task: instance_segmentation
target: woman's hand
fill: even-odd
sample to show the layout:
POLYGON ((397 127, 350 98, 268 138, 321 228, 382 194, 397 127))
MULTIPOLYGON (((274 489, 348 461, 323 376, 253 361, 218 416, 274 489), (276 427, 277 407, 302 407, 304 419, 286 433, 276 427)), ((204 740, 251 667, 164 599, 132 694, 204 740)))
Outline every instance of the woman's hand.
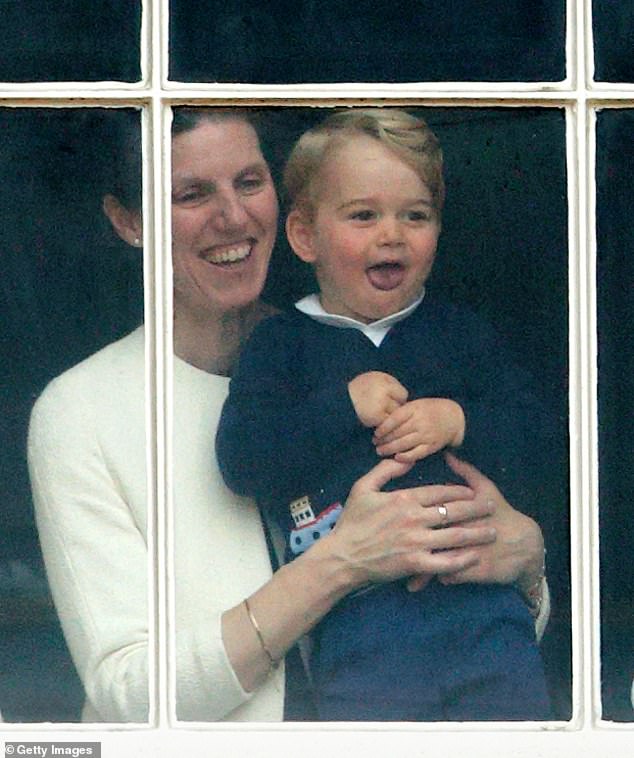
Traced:
MULTIPOLYGON (((493 512, 483 520, 471 523, 495 526, 497 539, 493 542, 469 549, 470 555, 475 550, 479 560, 463 569, 443 575, 439 580, 446 584, 457 584, 470 582, 507 584, 516 583, 524 594, 537 583, 543 574, 544 544, 540 528, 532 519, 516 510, 511 506, 493 483, 473 466, 447 452, 446 459, 452 470, 463 478, 474 494, 474 503, 491 503, 493 512)), ((465 549, 461 548, 456 551, 460 553, 465 549)))
POLYGON ((407 472, 412 465, 385 459, 353 486, 340 519, 327 541, 329 550, 337 555, 348 576, 347 592, 371 582, 384 582, 407 576, 436 574, 458 576, 470 570, 475 570, 480 559, 478 550, 496 540, 496 529, 484 520, 493 513, 494 505, 485 498, 475 498, 471 488, 460 485, 430 485, 390 492, 381 492, 381 488, 390 480, 407 472))
POLYGON ((460 577, 477 570, 482 551, 496 540, 496 528, 488 521, 496 507, 487 497, 478 497, 470 487, 461 485, 433 485, 382 493, 381 488, 390 480, 406 473, 412 466, 389 459, 382 461, 354 485, 334 530, 293 561, 282 566, 267 583, 249 597, 249 606, 269 652, 265 652, 243 603, 225 612, 222 619, 223 638, 228 657, 244 689, 251 692, 265 680, 270 670, 270 656, 279 661, 294 643, 307 632, 347 594, 370 583, 385 582, 407 577, 419 587, 432 575, 460 577))

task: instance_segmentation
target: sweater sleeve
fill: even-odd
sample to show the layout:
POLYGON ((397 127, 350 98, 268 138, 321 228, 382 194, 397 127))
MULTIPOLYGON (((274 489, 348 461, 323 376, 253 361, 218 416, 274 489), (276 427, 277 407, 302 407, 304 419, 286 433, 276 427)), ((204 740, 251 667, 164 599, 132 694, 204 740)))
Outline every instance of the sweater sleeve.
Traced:
POLYGON ((532 502, 553 477, 553 468, 562 464, 558 457, 557 423, 554 413, 547 406, 544 393, 538 392, 534 379, 527 371, 520 367, 502 341, 489 325, 474 317, 465 320, 460 327, 466 338, 462 343, 467 345, 465 370, 466 380, 464 397, 456 398, 465 412, 465 438, 458 453, 479 467, 493 479, 511 502, 522 510, 536 516, 532 502))
POLYGON ((271 319, 262 323, 252 336, 242 353, 239 364, 230 384, 230 391, 221 416, 216 439, 216 449, 220 468, 227 485, 239 494, 255 497, 261 501, 280 501, 306 494, 303 490, 305 484, 320 480, 318 463, 336 460, 338 451, 362 430, 355 414, 345 380, 309 383, 303 378, 301 359, 292 346, 299 336, 280 319, 271 319), (300 482, 302 491, 293 490, 300 482))
POLYGON ((51 384, 37 402, 31 417, 28 447, 29 466, 38 528, 50 585, 67 642, 90 703, 101 720, 115 722, 142 722, 148 719, 149 688, 148 675, 148 554, 146 537, 134 520, 113 473, 109 471, 102 455, 89 405, 78 403, 74 387, 63 381, 51 384))

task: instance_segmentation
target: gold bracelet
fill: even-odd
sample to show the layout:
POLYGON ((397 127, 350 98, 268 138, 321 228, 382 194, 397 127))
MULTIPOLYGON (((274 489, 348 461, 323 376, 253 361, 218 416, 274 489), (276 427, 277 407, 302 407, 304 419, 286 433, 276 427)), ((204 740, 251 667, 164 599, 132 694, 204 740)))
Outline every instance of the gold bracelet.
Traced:
POLYGON ((272 670, 277 669, 279 665, 279 661, 275 659, 266 645, 259 626, 256 619, 253 614, 249 604, 248 599, 245 598, 243 602, 249 619, 255 631, 261 647, 269 662, 270 669, 272 670))

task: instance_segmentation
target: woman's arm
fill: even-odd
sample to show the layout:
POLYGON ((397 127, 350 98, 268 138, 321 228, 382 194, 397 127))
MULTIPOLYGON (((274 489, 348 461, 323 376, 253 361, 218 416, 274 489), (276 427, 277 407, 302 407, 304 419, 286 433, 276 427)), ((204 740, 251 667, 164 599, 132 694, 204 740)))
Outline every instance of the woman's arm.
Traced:
POLYGON ((410 466, 390 460, 382 462, 355 484, 335 529, 294 561, 282 567, 269 582, 248 598, 249 605, 262 637, 261 641, 244 604, 237 605, 223 614, 223 637, 228 656, 244 689, 251 692, 264 681, 271 668, 270 656, 279 661, 291 646, 306 633, 346 594, 371 582, 389 581, 420 573, 443 574, 465 571, 478 561, 476 549, 495 540, 495 531, 491 526, 462 524, 445 529, 437 529, 441 524, 463 522, 488 516, 493 508, 483 498, 476 502, 470 489, 460 486, 429 486, 388 493, 379 490, 389 480, 406 472, 410 466), (436 507, 439 502, 451 502, 451 520, 446 523, 436 507))
POLYGON ((473 582, 486 583, 516 584, 536 616, 536 628, 538 639, 543 635, 550 611, 548 587, 545 578, 545 551, 542 533, 535 521, 512 507, 493 483, 472 465, 450 454, 446 454, 447 462, 456 473, 463 478, 472 491, 476 502, 487 502, 493 505, 493 511, 483 523, 488 523, 495 528, 497 536, 496 541, 475 548, 479 560, 471 566, 440 578, 442 583, 452 584, 473 582))
MULTIPOLYGON (((94 713, 89 714, 95 721, 147 721, 149 696, 148 667, 148 555, 145 525, 136 521, 120 482, 109 468, 96 435, 92 404, 81 402, 86 392, 96 392, 95 386, 87 388, 75 375, 54 381, 37 402, 31 417, 28 446, 30 471, 38 528, 50 586, 68 645, 94 713)), ((121 454, 136 430, 132 428, 121 434, 121 454)), ((142 454, 137 478, 143 491, 145 483, 144 458, 142 454)), ((140 447, 144 451, 144 438, 142 425, 140 447)))

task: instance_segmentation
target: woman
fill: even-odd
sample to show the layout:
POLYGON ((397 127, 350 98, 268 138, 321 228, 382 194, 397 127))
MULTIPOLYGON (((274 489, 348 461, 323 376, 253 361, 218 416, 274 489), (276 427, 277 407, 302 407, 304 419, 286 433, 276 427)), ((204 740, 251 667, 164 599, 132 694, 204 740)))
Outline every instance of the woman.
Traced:
MULTIPOLYGON (((172 214, 174 289, 174 554, 177 717, 186 720, 281 720, 284 715, 284 670, 277 662, 341 597, 367 583, 426 573, 441 574, 445 581, 517 582, 527 595, 541 598, 543 549, 541 534, 534 522, 512 509, 493 485, 470 466, 458 464, 469 486, 428 486, 404 492, 381 493, 381 485, 404 471, 403 464, 384 460, 353 487, 338 527, 304 556, 272 574, 265 537, 255 505, 238 504, 212 465, 215 427, 227 389, 229 375, 244 339, 270 309, 259 300, 277 230, 277 199, 269 171, 247 112, 182 109, 175 114, 172 147, 172 214)), ((36 404, 31 421, 29 459, 39 529, 50 582, 65 633, 88 697, 83 720, 140 721, 148 719, 147 507, 143 329, 138 329, 53 381, 36 404)), ((138 194, 125 195, 120 188, 104 199, 104 209, 117 233, 132 246, 143 244, 138 194)), ((547 615, 547 597, 541 608, 540 624, 547 615)))

